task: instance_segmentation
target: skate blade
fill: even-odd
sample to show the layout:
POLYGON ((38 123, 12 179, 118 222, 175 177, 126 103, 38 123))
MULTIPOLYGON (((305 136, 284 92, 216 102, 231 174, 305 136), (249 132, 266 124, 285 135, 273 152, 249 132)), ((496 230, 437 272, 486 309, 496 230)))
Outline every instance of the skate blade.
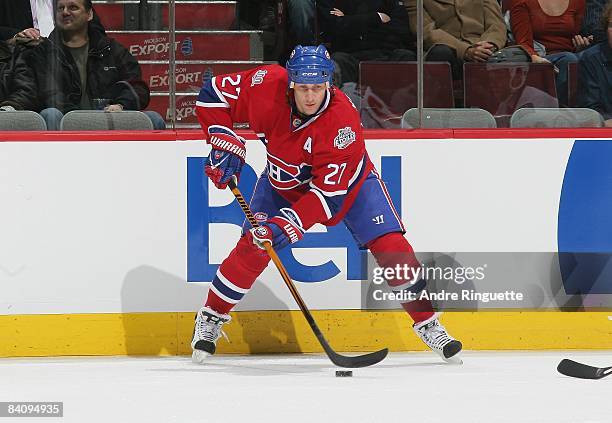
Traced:
POLYGON ((199 350, 194 350, 192 354, 192 362, 196 364, 203 364, 207 361, 208 357, 212 355, 207 352, 199 350))
POLYGON ((445 361, 449 364, 453 364, 459 366, 463 364, 463 360, 460 357, 455 356, 450 358, 445 358, 444 361, 445 361))
POLYGON ((445 362, 452 365, 462 365, 463 363, 463 361, 459 354, 457 354, 449 358, 442 357, 445 362))

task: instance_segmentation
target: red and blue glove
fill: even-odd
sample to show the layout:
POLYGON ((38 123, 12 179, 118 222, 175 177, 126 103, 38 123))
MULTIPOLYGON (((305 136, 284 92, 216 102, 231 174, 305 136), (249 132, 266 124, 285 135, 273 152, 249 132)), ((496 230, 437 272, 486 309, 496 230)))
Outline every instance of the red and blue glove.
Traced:
POLYGON ((209 138, 208 143, 212 145, 212 149, 205 163, 205 173, 211 180, 216 187, 220 189, 225 189, 230 179, 235 175, 238 179, 246 156, 246 151, 244 143, 236 134, 226 128, 218 126, 211 126, 209 129, 209 138))
POLYGON ((268 220, 262 225, 256 228, 251 228, 250 233, 253 239, 253 243, 261 249, 265 249, 263 244, 267 242, 271 244, 275 250, 281 249, 290 244, 297 242, 303 238, 304 232, 299 218, 293 210, 289 208, 282 208, 279 215, 268 220))

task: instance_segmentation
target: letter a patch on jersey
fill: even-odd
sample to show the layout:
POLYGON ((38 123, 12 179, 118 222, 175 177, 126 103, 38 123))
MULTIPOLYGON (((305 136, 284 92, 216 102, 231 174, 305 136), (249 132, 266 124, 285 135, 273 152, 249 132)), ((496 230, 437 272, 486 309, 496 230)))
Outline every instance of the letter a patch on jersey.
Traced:
POLYGON ((344 149, 348 147, 352 143, 356 140, 356 135, 354 131, 353 131, 351 127, 346 127, 338 130, 338 134, 334 140, 334 146, 340 149, 344 149))
POLYGON ((312 154, 311 148, 312 138, 310 137, 309 136, 304 144, 303 149, 309 153, 312 154))

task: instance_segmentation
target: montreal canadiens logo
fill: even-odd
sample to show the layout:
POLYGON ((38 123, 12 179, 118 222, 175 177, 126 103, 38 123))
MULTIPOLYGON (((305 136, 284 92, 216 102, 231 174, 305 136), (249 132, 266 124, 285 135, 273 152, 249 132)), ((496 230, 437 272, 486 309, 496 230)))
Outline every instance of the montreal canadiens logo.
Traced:
POLYGON ((267 156, 268 162, 268 175, 270 183, 277 189, 285 190, 294 188, 300 185, 302 182, 298 177, 301 172, 301 167, 287 163, 280 159, 274 156, 268 152, 267 156))
POLYGON ((261 226, 255 229, 255 231, 256 236, 262 238, 267 236, 269 232, 268 233, 268 228, 264 226, 261 226))
POLYGON ((346 127, 338 130, 338 135, 334 139, 334 146, 340 149, 344 149, 348 147, 352 143, 356 140, 356 136, 354 131, 350 127, 346 127))
POLYGON ((263 222, 268 220, 268 214, 264 212, 258 212, 254 214, 254 218, 259 222, 263 222))

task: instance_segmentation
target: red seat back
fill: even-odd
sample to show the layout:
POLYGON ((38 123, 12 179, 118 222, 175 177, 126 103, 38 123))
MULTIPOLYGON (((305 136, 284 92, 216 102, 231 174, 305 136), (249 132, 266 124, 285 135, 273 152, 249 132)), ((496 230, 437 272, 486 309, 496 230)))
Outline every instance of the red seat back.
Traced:
MULTIPOLYGON (((358 104, 355 104, 360 110, 364 126, 372 128, 380 127, 389 128, 400 128, 401 118, 404 112, 411 108, 417 107, 417 62, 361 62, 360 67, 358 104)), ((424 63, 424 107, 435 108, 454 108, 453 86, 450 67, 449 63, 430 63, 424 63)))
POLYGON ((519 63, 501 63, 497 64, 477 63, 465 63, 464 68, 464 79, 465 107, 469 108, 474 107, 485 109, 493 115, 498 122, 498 126, 508 126, 509 118, 516 109, 530 107, 558 107, 558 104, 553 67, 549 64, 519 63))

